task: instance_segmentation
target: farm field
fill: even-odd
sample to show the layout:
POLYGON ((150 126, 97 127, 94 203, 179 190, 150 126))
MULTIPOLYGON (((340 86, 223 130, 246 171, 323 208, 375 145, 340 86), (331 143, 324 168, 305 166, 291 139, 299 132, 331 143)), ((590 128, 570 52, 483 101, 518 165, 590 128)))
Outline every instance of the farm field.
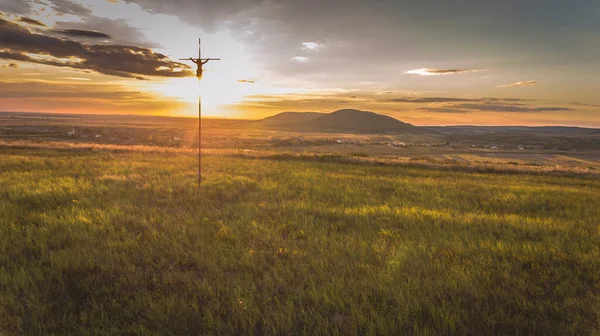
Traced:
POLYGON ((409 162, 387 163, 346 154, 302 156, 276 154, 262 155, 209 151, 204 161, 204 182, 197 192, 194 152, 185 150, 143 151, 132 147, 106 146, 93 150, 58 144, 53 147, 3 145, 0 153, 0 334, 17 335, 77 334, 82 335, 119 334, 159 335, 234 334, 568 334, 591 335, 600 333, 600 177, 595 169, 581 171, 513 170, 510 165, 470 170, 455 158, 454 166, 409 162))
POLYGON ((596 169, 600 169, 600 162, 599 158, 592 154, 558 153, 537 153, 533 152, 529 153, 499 152, 483 152, 479 152, 436 154, 429 154, 428 156, 435 160, 441 161, 446 160, 454 160, 465 163, 505 163, 530 165, 547 166, 575 167, 579 167, 596 169))

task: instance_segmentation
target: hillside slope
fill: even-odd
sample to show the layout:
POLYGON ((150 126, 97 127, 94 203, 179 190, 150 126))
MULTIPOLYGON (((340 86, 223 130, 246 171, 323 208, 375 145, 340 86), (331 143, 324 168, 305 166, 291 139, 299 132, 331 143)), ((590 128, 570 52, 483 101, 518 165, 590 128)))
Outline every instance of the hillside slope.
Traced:
POLYGON ((257 122, 262 126, 277 126, 294 125, 300 123, 306 122, 319 117, 325 115, 325 113, 312 112, 283 112, 276 115, 265 118, 257 122))
POLYGON ((344 109, 325 114, 326 113, 305 112, 301 113, 291 112, 286 112, 258 121, 256 125, 262 128, 281 130, 287 130, 301 132, 328 132, 351 133, 424 133, 420 129, 410 124, 402 122, 394 118, 372 112, 352 109, 344 109))

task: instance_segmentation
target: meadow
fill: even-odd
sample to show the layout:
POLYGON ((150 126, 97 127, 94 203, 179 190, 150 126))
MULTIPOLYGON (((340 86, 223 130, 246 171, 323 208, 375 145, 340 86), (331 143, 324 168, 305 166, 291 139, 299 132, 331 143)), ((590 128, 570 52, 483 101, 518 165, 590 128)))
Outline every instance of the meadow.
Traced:
POLYGON ((204 182, 198 191, 195 172, 196 157, 188 152, 121 150, 77 150, 73 148, 0 147, 0 335, 223 335, 240 334, 273 335, 358 334, 369 335, 432 334, 593 335, 600 333, 600 184, 599 174, 454 169, 432 166, 345 160, 340 156, 297 157, 281 155, 263 156, 214 154, 204 157, 204 182))

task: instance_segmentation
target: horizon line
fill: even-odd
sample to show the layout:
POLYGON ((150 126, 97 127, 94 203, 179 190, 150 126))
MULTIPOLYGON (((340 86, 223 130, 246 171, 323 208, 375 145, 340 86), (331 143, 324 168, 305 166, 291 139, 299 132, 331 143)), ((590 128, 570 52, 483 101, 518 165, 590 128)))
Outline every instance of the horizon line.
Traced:
MULTIPOLYGON (((125 114, 119 113, 84 113, 62 112, 27 111, 8 111, 0 110, 0 113, 26 113, 37 114, 66 115, 104 116, 119 116, 142 117, 178 118, 187 119, 197 119, 197 116, 158 114, 154 115, 130 113, 125 114)), ((592 126, 587 126, 563 124, 528 125, 522 124, 500 124, 496 125, 486 124, 431 124, 419 125, 409 124, 418 127, 529 127, 533 128, 538 127, 565 127, 600 130, 600 125, 594 127, 592 126)), ((287 111, 279 112, 269 116, 259 119, 234 118, 213 116, 203 116, 202 119, 226 120, 235 121, 259 121, 269 117, 284 113, 305 113, 307 112, 327 114, 342 110, 349 110, 347 109, 341 109, 329 112, 305 111, 287 111)), ((405 122, 392 116, 371 111, 352 109, 357 111, 370 112, 393 118, 399 121, 405 122)))

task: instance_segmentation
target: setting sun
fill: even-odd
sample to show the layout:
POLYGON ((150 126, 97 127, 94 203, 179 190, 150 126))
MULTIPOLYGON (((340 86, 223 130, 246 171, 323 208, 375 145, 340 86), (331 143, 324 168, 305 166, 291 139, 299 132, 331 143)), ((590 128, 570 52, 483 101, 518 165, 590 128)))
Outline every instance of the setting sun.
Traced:
POLYGON ((197 78, 193 77, 168 79, 162 82, 145 85, 146 90, 169 99, 174 99, 184 103, 187 107, 183 110, 177 112, 177 114, 188 116, 196 116, 198 98, 199 92, 202 96, 203 115, 215 117, 227 117, 229 116, 226 106, 238 104, 242 102, 246 96, 256 94, 260 91, 260 85, 253 83, 248 80, 238 81, 216 78, 215 74, 208 74, 199 82, 197 78))
MULTIPOLYGON (((239 45, 230 40, 230 43, 220 43, 219 47, 223 49, 224 59, 210 60, 205 66, 202 81, 195 77, 175 78, 170 78, 159 81, 154 81, 138 85, 140 90, 151 92, 169 99, 174 99, 183 103, 187 107, 175 113, 180 115, 193 116, 197 115, 197 109, 195 105, 198 100, 198 95, 201 94, 202 100, 203 116, 224 117, 229 116, 225 106, 243 103, 245 96, 261 93, 261 85, 256 83, 252 78, 253 72, 239 45)), ((188 62, 194 71, 197 66, 190 61, 182 60, 183 64, 188 62)))
POLYGON ((171 79, 167 80, 162 83, 153 84, 151 89, 157 93, 188 103, 196 103, 198 99, 198 94, 201 93, 203 106, 208 109, 213 110, 218 114, 217 108, 224 105, 233 104, 241 102, 245 95, 252 94, 253 91, 248 84, 235 81, 231 82, 220 81, 218 78, 211 78, 215 75, 210 74, 205 77, 210 78, 210 82, 199 82, 195 77, 171 79))

